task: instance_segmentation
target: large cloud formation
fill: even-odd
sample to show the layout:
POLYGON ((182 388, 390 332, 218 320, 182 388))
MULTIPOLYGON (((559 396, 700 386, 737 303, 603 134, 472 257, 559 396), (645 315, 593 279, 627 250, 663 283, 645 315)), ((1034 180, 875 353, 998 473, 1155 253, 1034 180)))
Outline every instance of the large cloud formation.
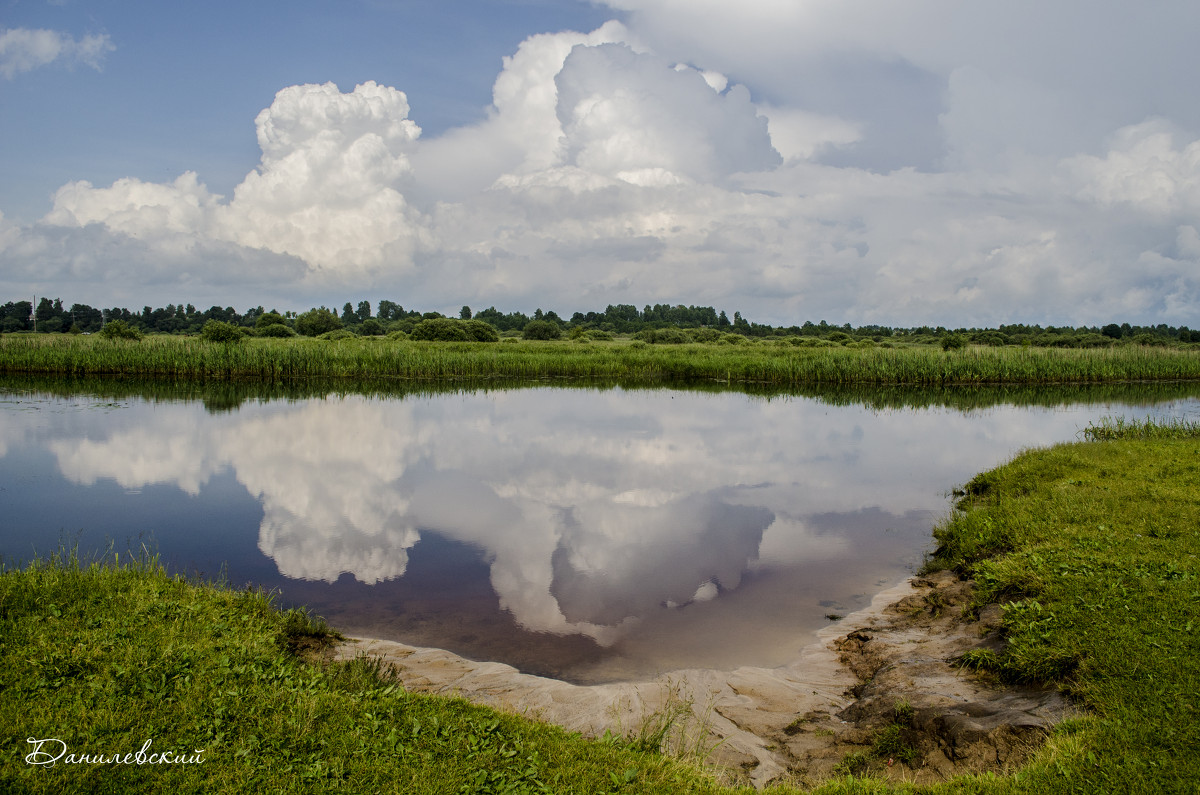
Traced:
POLYGON ((528 309, 539 305, 567 313, 618 303, 674 302, 712 304, 778 324, 821 318, 858 323, 986 325, 1012 321, 1099 324, 1115 320, 1200 325, 1200 259, 1197 252, 1200 116, 1189 80, 1200 59, 1184 32, 1200 25, 1200 6, 1164 2, 1150 15, 1115 0, 962 4, 939 0, 898 4, 877 0, 748 0, 735 6, 706 0, 608 0, 626 19, 589 32, 532 35, 503 64, 484 120, 423 139, 402 90, 366 83, 344 93, 332 84, 285 87, 257 120, 262 160, 228 198, 212 195, 194 173, 160 185, 129 178, 102 188, 78 181, 61 188, 48 215, 28 228, 0 224, 3 288, 74 289, 90 299, 113 267, 178 298, 179 288, 217 284, 255 303, 274 300, 301 306, 333 296, 403 296, 408 304, 445 309, 466 303, 528 309))

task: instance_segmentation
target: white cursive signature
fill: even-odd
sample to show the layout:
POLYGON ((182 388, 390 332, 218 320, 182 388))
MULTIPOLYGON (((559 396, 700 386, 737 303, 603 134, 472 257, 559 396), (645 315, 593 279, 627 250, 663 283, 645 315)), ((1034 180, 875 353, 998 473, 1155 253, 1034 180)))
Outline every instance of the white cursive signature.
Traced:
POLYGON ((133 752, 111 754, 67 753, 68 749, 66 742, 56 738, 35 739, 27 737, 27 742, 33 745, 33 750, 24 757, 27 764, 51 766, 60 761, 65 764, 196 764, 203 763, 202 756, 206 749, 195 749, 189 753, 163 752, 148 753, 153 740, 147 739, 139 751, 133 752))

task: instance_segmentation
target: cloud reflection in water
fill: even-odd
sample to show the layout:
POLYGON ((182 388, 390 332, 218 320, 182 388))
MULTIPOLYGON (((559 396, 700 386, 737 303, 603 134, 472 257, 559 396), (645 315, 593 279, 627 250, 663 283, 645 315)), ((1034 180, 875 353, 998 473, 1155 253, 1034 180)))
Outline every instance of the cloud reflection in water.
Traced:
POLYGON ((782 621, 794 633, 798 605, 825 591, 864 598, 881 577, 897 579, 926 543, 932 518, 947 508, 946 490, 1032 440, 1066 437, 1064 417, 1053 412, 1000 408, 970 416, 939 409, 880 412, 857 406, 835 408, 812 400, 665 391, 531 389, 385 401, 357 396, 245 405, 233 412, 208 416, 195 404, 159 403, 134 424, 118 424, 88 438, 57 439, 49 444, 65 477, 83 485, 108 477, 127 488, 166 482, 194 495, 214 474, 228 470, 264 506, 257 547, 289 578, 334 582, 347 573, 366 585, 405 577, 411 551, 428 532, 481 551, 501 607, 528 631, 580 635, 627 650, 673 637, 718 630, 730 645, 766 648, 780 640, 738 637, 765 622, 782 621))

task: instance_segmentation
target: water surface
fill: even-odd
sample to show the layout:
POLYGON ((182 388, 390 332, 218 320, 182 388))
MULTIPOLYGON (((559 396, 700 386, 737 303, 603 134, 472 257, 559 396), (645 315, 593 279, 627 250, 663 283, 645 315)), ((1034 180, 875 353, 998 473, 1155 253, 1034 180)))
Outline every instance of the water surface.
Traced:
POLYGON ((387 638, 510 663, 526 671, 584 682, 632 679, 683 667, 773 666, 788 663, 828 619, 866 605, 873 594, 911 574, 931 545, 930 527, 949 510, 948 491, 1025 447, 1070 439, 1100 415, 1197 412, 1197 398, 1112 402, 1096 391, 1045 405, 1000 405, 964 410, 937 405, 884 408, 846 400, 663 389, 540 388, 398 396, 333 395, 220 403, 159 397, 75 395, 16 390, 0 393, 0 552, 13 561, 77 541, 82 549, 153 547, 171 568, 279 590, 283 604, 306 604, 348 634, 387 638))

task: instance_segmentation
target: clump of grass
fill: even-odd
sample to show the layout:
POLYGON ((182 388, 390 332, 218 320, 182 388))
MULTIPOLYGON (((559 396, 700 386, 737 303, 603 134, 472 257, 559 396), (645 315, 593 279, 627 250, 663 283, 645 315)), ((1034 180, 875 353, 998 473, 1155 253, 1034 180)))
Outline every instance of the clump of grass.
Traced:
POLYGON ((1127 419, 1123 416, 1101 418, 1097 423, 1091 423, 1081 433, 1084 438, 1092 441, 1126 439, 1200 439, 1200 422, 1181 417, 1161 418, 1147 417, 1141 421, 1135 418, 1127 419))
POLYGON ((919 753, 906 735, 906 728, 894 723, 885 727, 876 735, 872 744, 871 753, 878 759, 886 760, 891 759, 898 761, 910 766, 919 758, 919 753))
POLYGON ((836 775, 849 776, 860 776, 867 772, 870 766, 871 758, 868 753, 856 751, 848 754, 834 767, 833 772, 836 775))
MULTIPOLYGON (((711 701, 697 712, 693 698, 684 694, 681 683, 669 679, 663 685, 661 704, 653 709, 647 709, 644 700, 638 725, 623 735, 608 733, 605 741, 612 743, 619 742, 634 750, 649 753, 660 753, 699 764, 704 762, 720 744, 713 740, 712 730, 713 705, 711 701)), ((615 713, 619 705, 614 705, 615 713)))

